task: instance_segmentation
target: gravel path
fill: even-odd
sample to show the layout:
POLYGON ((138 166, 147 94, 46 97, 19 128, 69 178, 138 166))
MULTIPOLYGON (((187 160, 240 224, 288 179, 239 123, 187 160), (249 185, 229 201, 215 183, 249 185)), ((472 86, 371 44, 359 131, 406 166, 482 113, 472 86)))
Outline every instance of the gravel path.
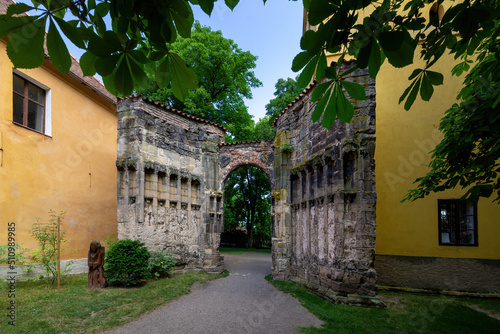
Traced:
POLYGON ((231 274, 227 277, 193 286, 190 293, 162 306, 154 311, 143 316, 137 320, 104 333, 108 334, 171 333, 175 334, 210 333, 243 333, 247 334, 268 333, 279 334, 298 333, 298 327, 321 326, 322 322, 303 307, 295 298, 279 291, 263 278, 270 273, 271 263, 271 254, 246 253, 242 255, 236 255, 224 254, 225 265, 231 274))

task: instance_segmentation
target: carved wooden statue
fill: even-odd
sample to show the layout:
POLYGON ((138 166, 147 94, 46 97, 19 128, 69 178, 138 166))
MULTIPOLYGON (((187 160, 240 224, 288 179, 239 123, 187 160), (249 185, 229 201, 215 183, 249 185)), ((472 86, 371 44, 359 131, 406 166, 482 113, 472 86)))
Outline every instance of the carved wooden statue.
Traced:
POLYGON ((88 279, 88 288, 104 288, 106 285, 106 280, 104 272, 104 262, 105 250, 98 241, 92 241, 90 245, 88 256, 88 264, 89 268, 88 279))

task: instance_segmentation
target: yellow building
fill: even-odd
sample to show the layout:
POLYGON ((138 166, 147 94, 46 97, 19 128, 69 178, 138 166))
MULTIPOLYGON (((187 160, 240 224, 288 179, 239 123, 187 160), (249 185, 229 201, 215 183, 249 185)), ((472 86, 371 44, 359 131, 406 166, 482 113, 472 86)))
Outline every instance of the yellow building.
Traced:
MULTIPOLYGON (((15 242, 27 248, 37 248, 37 242, 31 238, 29 231, 36 218, 43 222, 49 220, 48 209, 66 212, 63 228, 70 240, 63 248, 76 251, 61 254, 63 259, 81 259, 78 263, 85 266, 89 245, 92 240, 100 240, 109 235, 116 235, 116 153, 117 123, 116 100, 97 79, 83 76, 78 63, 74 58, 70 73, 63 75, 46 59, 42 67, 30 70, 15 70, 6 53, 6 40, 0 40, 0 244, 7 244, 7 227, 10 222, 15 222, 15 242)), ((4 12, 11 1, 0 0, 0 12, 4 12)))
MULTIPOLYGON (((431 69, 444 75, 444 85, 437 86, 429 103, 417 98, 410 111, 404 110, 403 105, 398 103, 400 97, 410 82, 408 78, 414 69, 425 67, 417 61, 419 54, 417 50, 414 64, 401 69, 395 68, 386 61, 379 71, 376 80, 376 176, 377 198, 376 267, 379 285, 402 286, 417 288, 490 292, 500 292, 500 205, 492 203, 492 199, 481 199, 476 207, 458 199, 466 192, 461 189, 432 194, 425 198, 410 202, 400 202, 418 177, 424 176, 429 170, 430 152, 443 136, 437 129, 444 112, 453 104, 462 85, 463 77, 451 77, 451 69, 456 63, 452 56, 444 57, 431 69)), ((329 55, 329 63, 339 56, 329 55)))

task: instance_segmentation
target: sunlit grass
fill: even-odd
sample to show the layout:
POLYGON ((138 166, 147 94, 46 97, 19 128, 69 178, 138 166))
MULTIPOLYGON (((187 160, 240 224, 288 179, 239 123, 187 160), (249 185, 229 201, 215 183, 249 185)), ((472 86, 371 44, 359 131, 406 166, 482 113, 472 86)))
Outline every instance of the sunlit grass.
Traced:
POLYGON ((227 272, 222 275, 216 275, 203 272, 194 272, 185 274, 177 274, 170 278, 166 279, 146 281, 141 287, 126 288, 109 287, 105 289, 99 289, 91 290, 87 289, 87 274, 73 275, 61 282, 61 289, 47 289, 44 281, 18 282, 16 286, 15 299, 8 297, 7 283, 3 283, 0 304, 3 310, 0 319, 0 333, 95 333, 130 322, 146 312, 151 311, 163 304, 189 292, 189 287, 197 281, 202 283, 220 277, 227 276, 227 272), (8 324, 7 308, 11 300, 15 300, 16 310, 16 318, 15 327, 8 324))

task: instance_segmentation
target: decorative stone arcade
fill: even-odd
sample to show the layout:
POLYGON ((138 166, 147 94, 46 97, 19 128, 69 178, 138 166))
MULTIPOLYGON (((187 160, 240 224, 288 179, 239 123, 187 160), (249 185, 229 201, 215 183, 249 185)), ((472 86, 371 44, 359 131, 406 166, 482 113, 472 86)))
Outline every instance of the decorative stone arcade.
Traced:
POLYGON ((229 174, 238 167, 249 165, 257 167, 264 171, 270 179, 273 198, 272 216, 273 278, 294 280, 337 302, 353 304, 376 304, 376 275, 374 267, 376 197, 374 167, 375 131, 375 85, 366 73, 358 70, 351 74, 351 79, 365 86, 368 100, 355 104, 355 115, 350 125, 336 121, 331 130, 323 128, 320 122, 312 123, 310 118, 316 104, 310 102, 311 86, 283 111, 275 123, 277 134, 274 144, 262 142, 224 144, 225 128, 161 105, 140 96, 134 96, 121 100, 118 105, 118 235, 120 239, 127 238, 142 240, 151 250, 170 249, 174 252, 179 270, 203 270, 217 272, 223 271, 223 259, 218 250, 223 226, 223 198, 225 182, 229 174), (293 150, 281 151, 282 144, 293 145, 293 150))

